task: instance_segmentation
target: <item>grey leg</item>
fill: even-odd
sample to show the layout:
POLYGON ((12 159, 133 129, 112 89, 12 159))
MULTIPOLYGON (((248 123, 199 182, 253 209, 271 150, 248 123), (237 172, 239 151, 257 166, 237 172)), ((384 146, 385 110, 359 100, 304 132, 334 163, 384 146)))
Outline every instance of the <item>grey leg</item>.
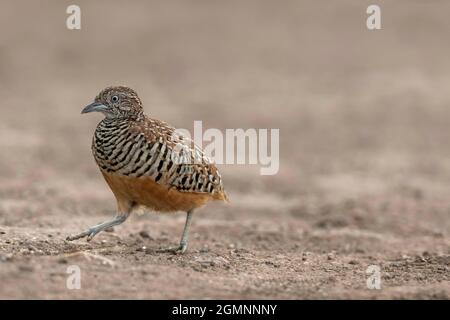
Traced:
POLYGON ((113 220, 109 221, 96 225, 81 233, 77 235, 67 237, 66 240, 71 241, 82 238, 87 237, 87 241, 91 241, 94 236, 100 232, 111 227, 122 224, 128 218, 129 214, 130 213, 125 213, 127 214, 121 214, 116 216, 113 220))
POLYGON ((179 248, 180 246, 181 253, 183 253, 186 251, 188 244, 188 236, 192 220, 193 212, 192 210, 187 213, 185 225, 180 243, 179 248))
POLYGON ((186 220, 181 240, 179 246, 175 247, 172 247, 158 250, 158 252, 166 252, 181 253, 181 254, 185 252, 188 246, 188 236, 190 227, 192 220, 193 214, 193 210, 192 210, 188 212, 187 213, 186 220))

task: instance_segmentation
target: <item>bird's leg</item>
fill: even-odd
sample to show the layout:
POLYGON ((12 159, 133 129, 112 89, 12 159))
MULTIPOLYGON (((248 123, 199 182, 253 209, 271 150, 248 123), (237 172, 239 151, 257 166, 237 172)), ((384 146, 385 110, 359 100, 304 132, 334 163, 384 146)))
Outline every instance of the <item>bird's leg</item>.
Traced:
POLYGON ((118 214, 115 218, 111 220, 94 226, 89 228, 88 230, 77 235, 67 237, 66 240, 71 241, 82 238, 87 237, 87 241, 91 241, 93 237, 100 232, 111 227, 122 224, 128 217, 130 213, 131 212, 129 212, 122 214, 118 214))
POLYGON ((168 252, 179 253, 181 254, 185 252, 188 246, 188 236, 191 223, 192 222, 193 210, 191 210, 187 212, 186 220, 181 240, 179 246, 162 249, 159 249, 158 252, 168 252))

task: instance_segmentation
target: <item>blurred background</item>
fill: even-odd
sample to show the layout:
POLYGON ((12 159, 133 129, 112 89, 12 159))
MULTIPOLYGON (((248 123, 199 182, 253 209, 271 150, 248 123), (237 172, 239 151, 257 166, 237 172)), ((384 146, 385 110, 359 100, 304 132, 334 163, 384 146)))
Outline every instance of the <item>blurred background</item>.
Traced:
POLYGON ((398 0, 288 1, 6 1, 0 3, 0 262, 0 298, 342 298, 449 298, 450 136, 450 23, 448 16, 450 5, 447 1, 398 0), (65 236, 112 217, 116 205, 94 162, 90 149, 92 135, 102 115, 80 115, 80 111, 106 86, 119 84, 130 86, 139 93, 147 114, 181 128, 192 129, 194 120, 203 120, 203 128, 280 128, 280 172, 275 176, 260 176, 258 166, 226 165, 219 166, 232 202, 229 206, 217 204, 202 209, 195 221, 189 254, 181 257, 153 253, 152 249, 177 242, 184 223, 184 215, 137 215, 111 233, 103 233, 92 243, 64 243, 65 236), (75 263, 83 267, 83 290, 66 290, 66 266, 75 263), (365 269, 371 264, 382 266, 383 290, 367 290, 365 269), (366 29, 366 8, 371 4, 381 5, 382 30, 366 29), (81 7, 81 30, 66 29, 66 8, 73 3, 81 7), (86 251, 98 258, 86 258, 86 251))

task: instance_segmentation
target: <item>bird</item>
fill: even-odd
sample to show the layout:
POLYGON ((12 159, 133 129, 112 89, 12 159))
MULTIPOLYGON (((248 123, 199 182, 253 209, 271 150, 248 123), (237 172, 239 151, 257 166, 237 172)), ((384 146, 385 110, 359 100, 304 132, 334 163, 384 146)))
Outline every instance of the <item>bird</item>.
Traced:
POLYGON ((215 164, 197 145, 166 122, 149 117, 144 113, 143 104, 135 91, 127 86, 111 86, 102 90, 89 105, 84 108, 81 113, 101 112, 104 116, 97 126, 92 141, 92 153, 101 173, 117 201, 117 214, 112 220, 90 227, 85 231, 65 239, 69 241, 85 238, 90 242, 99 232, 124 223, 136 207, 143 207, 162 213, 181 211, 186 213, 184 229, 178 246, 157 250, 162 252, 184 253, 188 246, 188 236, 193 216, 195 210, 214 200, 229 202, 228 196, 224 189, 222 178, 215 164))

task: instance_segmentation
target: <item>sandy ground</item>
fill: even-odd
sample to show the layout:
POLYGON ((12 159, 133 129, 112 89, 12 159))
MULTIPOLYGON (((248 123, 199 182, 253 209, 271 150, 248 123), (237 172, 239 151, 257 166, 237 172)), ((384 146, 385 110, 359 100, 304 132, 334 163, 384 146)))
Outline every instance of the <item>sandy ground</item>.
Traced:
POLYGON ((0 298, 70 298, 208 298, 307 299, 326 298, 449 299, 450 295, 450 128, 450 36, 449 3, 444 1, 382 1, 382 31, 368 31, 365 27, 367 1, 203 1, 149 2, 77 1, 82 9, 82 30, 70 31, 65 28, 65 9, 72 1, 36 1, 1 1, 0 10, 0 298), (191 129, 194 120, 202 120, 205 128, 280 128, 280 172, 273 176, 260 176, 258 166, 230 165, 219 166, 232 202, 228 205, 216 203, 199 210, 192 225, 190 249, 184 256, 156 253, 156 249, 178 243, 185 215, 135 214, 123 225, 97 236, 93 242, 65 242, 65 237, 114 216, 116 202, 99 173, 90 152, 91 136, 101 115, 79 115, 80 111, 104 86, 125 83, 140 92, 147 113, 179 127, 191 129), (368 290, 366 268, 372 264, 381 267, 381 290, 368 290), (81 269, 81 290, 69 290, 66 286, 67 268, 75 264, 81 269))

